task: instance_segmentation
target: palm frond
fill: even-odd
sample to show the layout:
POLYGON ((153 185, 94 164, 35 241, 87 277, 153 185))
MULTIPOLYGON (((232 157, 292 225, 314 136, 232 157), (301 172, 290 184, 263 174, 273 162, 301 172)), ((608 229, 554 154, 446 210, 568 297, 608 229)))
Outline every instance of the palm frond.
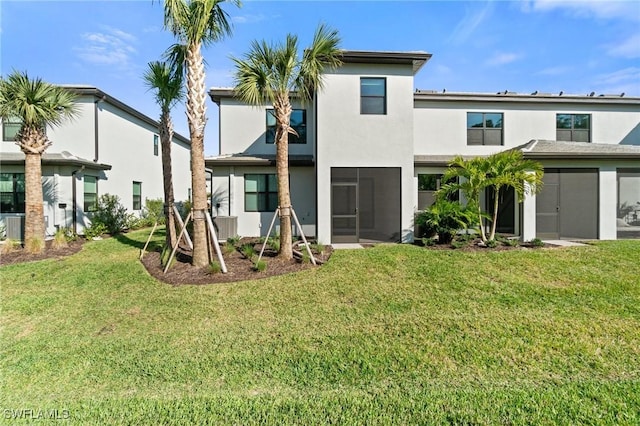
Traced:
POLYGON ((144 73, 143 78, 149 90, 153 90, 155 99, 163 112, 167 112, 178 102, 184 98, 183 72, 177 72, 169 62, 154 61, 149 63, 147 71, 144 73))

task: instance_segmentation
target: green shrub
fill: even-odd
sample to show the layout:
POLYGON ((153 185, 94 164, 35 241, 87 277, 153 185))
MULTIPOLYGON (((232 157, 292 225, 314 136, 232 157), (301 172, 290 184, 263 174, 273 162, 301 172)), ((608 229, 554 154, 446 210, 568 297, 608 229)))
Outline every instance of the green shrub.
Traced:
POLYGON ((220 273, 222 269, 220 264, 219 262, 214 260, 210 263, 209 268, 210 273, 215 274, 220 273))
POLYGON ((424 246, 433 246, 437 243, 436 242, 435 238, 427 237, 423 237, 421 241, 424 246))
POLYGON ((268 244, 274 251, 279 252, 280 248, 280 238, 278 237, 268 238, 268 244))
POLYGON ((451 247, 455 249, 460 249, 468 246, 469 245, 469 241, 463 240, 454 240, 452 241, 451 242, 451 247))
POLYGON ((85 238, 89 239, 93 239, 94 238, 99 237, 107 232, 105 225, 99 222, 93 222, 90 226, 85 228, 84 231, 85 238))
POLYGON ((254 270, 258 272, 262 272, 266 270, 267 268, 267 263, 263 260, 259 260, 261 261, 256 262, 254 266, 253 267, 254 270))
POLYGON ((229 243, 228 239, 227 242, 221 245, 221 249, 224 254, 229 254, 233 253, 236 249, 234 245, 229 243))
POLYGON ((506 238, 502 240, 503 244, 510 247, 515 247, 519 246, 519 240, 515 238, 506 238))
POLYGON ((539 238, 535 238, 531 240, 530 243, 533 247, 542 247, 544 246, 544 242, 540 239, 539 238))
POLYGON ((325 247, 323 244, 319 243, 314 243, 310 245, 311 250, 321 255, 324 254, 325 248, 325 247))
POLYGON ((248 259, 252 259, 255 254, 254 244, 248 243, 243 245, 240 249, 241 253, 248 259))
POLYGON ((477 224, 477 214, 474 210, 468 206, 462 207, 459 202, 443 199, 439 199, 427 209, 416 216, 416 224, 423 227, 426 235, 438 234, 438 243, 443 244, 450 243, 456 233, 460 230, 466 229, 477 224))
POLYGON ((491 248, 495 248, 497 247, 499 243, 496 239, 491 239, 493 240, 489 240, 485 243, 487 247, 491 248))
POLYGON ((232 237, 227 238, 226 243, 231 245, 234 246, 239 242, 241 237, 237 235, 232 237))
POLYGON ((116 195, 105 194, 99 197, 97 209, 93 214, 92 220, 92 224, 96 223, 104 225, 106 232, 112 235, 116 235, 124 230, 128 224, 129 216, 125 207, 120 202, 120 198, 116 195))
POLYGON ((146 219, 148 224, 152 225, 156 222, 159 224, 165 224, 164 206, 164 202, 161 198, 155 199, 150 199, 146 198, 145 201, 145 206, 141 213, 141 218, 146 219))

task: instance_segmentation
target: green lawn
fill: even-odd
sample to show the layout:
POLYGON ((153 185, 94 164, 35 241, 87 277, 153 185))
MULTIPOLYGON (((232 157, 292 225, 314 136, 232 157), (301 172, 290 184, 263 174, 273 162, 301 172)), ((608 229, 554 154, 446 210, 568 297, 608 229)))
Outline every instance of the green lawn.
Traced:
POLYGON ((601 242, 587 247, 496 252, 433 251, 405 245, 381 245, 367 250, 337 251, 326 266, 292 275, 224 285, 172 287, 152 279, 137 260, 139 248, 149 231, 137 231, 121 238, 89 243, 71 258, 0 267, 1 298, 0 373, 0 422, 11 423, 17 414, 26 424, 39 415, 69 417, 56 424, 611 424, 640 424, 640 241, 601 242))

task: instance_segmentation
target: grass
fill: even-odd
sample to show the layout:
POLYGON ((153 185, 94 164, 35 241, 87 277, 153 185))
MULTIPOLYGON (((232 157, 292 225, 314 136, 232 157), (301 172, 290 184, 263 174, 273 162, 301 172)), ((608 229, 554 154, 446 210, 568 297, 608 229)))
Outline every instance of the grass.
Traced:
MULTIPOLYGON (((413 246, 381 245, 367 250, 335 251, 328 265, 288 276, 223 285, 170 287, 151 278, 136 259, 149 230, 86 244, 83 250, 71 258, 0 267, 1 298, 0 373, 0 423, 19 410, 57 410, 69 414, 68 424, 576 424, 640 424, 640 262, 640 241, 599 242, 589 247, 488 252, 432 251, 413 246)), ((23 424, 33 421, 23 414, 23 424)))

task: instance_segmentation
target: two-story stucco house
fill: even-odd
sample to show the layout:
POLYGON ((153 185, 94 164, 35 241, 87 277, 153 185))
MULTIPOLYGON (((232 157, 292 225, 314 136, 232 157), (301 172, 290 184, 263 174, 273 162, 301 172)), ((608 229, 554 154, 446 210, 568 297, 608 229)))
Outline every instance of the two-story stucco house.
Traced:
MULTIPOLYGON (((321 243, 393 241, 407 242, 413 239, 415 212, 428 206, 440 184, 440 178, 453 156, 485 156, 506 149, 521 149, 525 157, 540 161, 546 170, 543 191, 518 203, 507 193, 499 215, 499 230, 529 240, 537 237, 550 239, 565 238, 608 239, 640 237, 640 99, 616 95, 519 94, 508 92, 489 94, 436 92, 414 89, 414 76, 432 56, 423 52, 343 51, 343 66, 325 74, 325 86, 308 105, 295 104, 291 123, 300 136, 290 135, 290 169, 292 202, 306 234, 315 235, 321 243)), ((232 89, 212 88, 209 95, 219 107, 220 133, 220 156, 205 160, 213 172, 213 215, 237 217, 238 235, 264 235, 277 204, 275 174, 274 120, 268 107, 251 107, 234 98, 232 89)))
MULTIPOLYGON (((157 122, 97 88, 84 86, 66 86, 78 94, 78 117, 59 126, 45 129, 52 144, 42 156, 42 180, 44 196, 44 211, 47 235, 52 235, 60 228, 72 228, 82 235, 84 227, 89 225, 91 213, 99 197, 107 193, 119 196, 122 203, 129 212, 140 213, 145 204, 145 199, 163 198, 163 187, 161 151, 157 122)), ((24 156, 15 142, 15 136, 21 124, 5 121, 2 125, 2 141, 0 147, 0 219, 9 225, 21 222, 18 218, 24 217, 24 156)), ((190 142, 186 137, 175 134, 172 147, 172 165, 176 201, 185 200, 189 197, 190 179, 190 142)))

